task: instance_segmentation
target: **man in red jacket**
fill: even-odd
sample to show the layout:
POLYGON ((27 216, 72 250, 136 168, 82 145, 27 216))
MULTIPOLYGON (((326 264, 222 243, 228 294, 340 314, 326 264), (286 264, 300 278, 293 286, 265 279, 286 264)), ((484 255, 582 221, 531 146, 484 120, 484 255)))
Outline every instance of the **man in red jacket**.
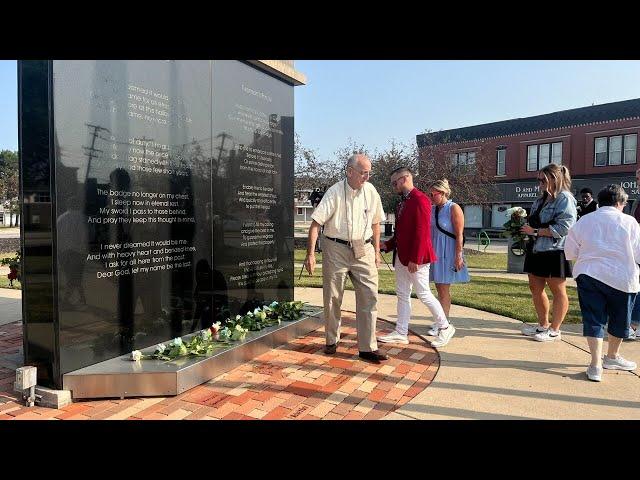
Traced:
POLYGON ((429 285, 429 268, 431 263, 437 260, 431 241, 431 217, 432 205, 427 196, 413 185, 413 175, 409 168, 401 167, 391 173, 391 184, 395 192, 401 195, 402 199, 396 210, 396 229, 393 237, 383 244, 384 251, 394 250, 394 265, 396 277, 397 309, 397 319, 395 331, 388 335, 377 338, 379 342, 408 344, 407 334, 411 312, 411 290, 415 285, 417 297, 427 306, 434 318, 439 333, 435 340, 431 342, 434 347, 441 347, 447 344, 455 332, 455 328, 448 321, 441 305, 431 291, 429 285))

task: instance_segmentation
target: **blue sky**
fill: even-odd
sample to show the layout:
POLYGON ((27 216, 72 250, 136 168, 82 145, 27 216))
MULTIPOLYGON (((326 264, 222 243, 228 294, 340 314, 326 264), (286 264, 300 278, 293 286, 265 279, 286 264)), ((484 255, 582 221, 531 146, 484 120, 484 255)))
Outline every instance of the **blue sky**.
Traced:
MULTIPOLYGON (((372 150, 386 148, 392 138, 405 143, 415 143, 415 135, 428 129, 435 130, 453 128, 540 114, 561 110, 640 97, 640 61, 360 61, 296 60, 296 68, 308 76, 308 85, 295 87, 295 126, 304 146, 315 149, 321 159, 328 158, 339 148, 346 145, 350 139, 372 150)), ((15 61, 0 60, 0 149, 17 149, 17 85, 15 61)))

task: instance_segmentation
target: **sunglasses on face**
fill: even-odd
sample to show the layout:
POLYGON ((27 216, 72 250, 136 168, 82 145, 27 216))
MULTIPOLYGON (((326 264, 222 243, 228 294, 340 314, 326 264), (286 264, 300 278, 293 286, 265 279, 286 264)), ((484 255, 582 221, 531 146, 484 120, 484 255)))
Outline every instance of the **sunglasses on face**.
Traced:
POLYGON ((404 175, 392 181, 391 182, 392 187, 395 187, 400 180, 405 178, 408 175, 404 175))

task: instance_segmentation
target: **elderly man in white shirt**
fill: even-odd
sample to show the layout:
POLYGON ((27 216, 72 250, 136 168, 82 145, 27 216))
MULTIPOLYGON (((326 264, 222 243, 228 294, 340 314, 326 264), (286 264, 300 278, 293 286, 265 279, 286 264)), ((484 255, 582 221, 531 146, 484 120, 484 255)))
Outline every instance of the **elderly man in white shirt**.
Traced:
POLYGON ((601 381, 603 368, 629 371, 637 369, 636 363, 620 357, 619 351, 623 338, 627 338, 634 302, 640 287, 639 277, 640 249, 640 227, 634 217, 621 213, 629 198, 623 188, 615 184, 610 184, 598 193, 599 209, 577 222, 569 231, 565 245, 565 258, 576 261, 572 271, 577 283, 579 300, 583 319, 583 334, 587 339, 592 359, 586 373, 591 381, 601 381), (605 324, 608 332, 608 354, 601 359, 605 324))
POLYGON ((371 170, 371 162, 365 154, 356 154, 349 158, 346 168, 347 178, 336 183, 328 189, 312 215, 313 221, 309 231, 305 267, 312 275, 316 264, 314 249, 321 226, 324 226, 323 249, 323 296, 326 338, 325 354, 335 354, 340 337, 341 307, 346 279, 348 274, 354 286, 356 297, 356 316, 359 357, 377 364, 389 358, 378 350, 375 332, 377 318, 378 268, 380 264, 380 222, 385 218, 380 197, 374 186, 368 182, 371 170))

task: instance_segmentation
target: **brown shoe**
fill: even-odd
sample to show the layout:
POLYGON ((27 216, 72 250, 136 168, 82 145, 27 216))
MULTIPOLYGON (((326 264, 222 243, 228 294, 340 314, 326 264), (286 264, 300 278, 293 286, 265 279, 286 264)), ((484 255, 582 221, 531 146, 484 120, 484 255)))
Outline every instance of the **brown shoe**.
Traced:
POLYGON ((384 354, 379 352, 379 350, 369 352, 365 352, 359 351, 359 357, 365 360, 371 361, 373 363, 380 364, 381 361, 388 360, 388 356, 384 354))
POLYGON ((334 345, 325 345, 324 352, 325 354, 329 354, 329 355, 337 353, 336 352, 337 348, 337 344, 332 344, 334 345))

